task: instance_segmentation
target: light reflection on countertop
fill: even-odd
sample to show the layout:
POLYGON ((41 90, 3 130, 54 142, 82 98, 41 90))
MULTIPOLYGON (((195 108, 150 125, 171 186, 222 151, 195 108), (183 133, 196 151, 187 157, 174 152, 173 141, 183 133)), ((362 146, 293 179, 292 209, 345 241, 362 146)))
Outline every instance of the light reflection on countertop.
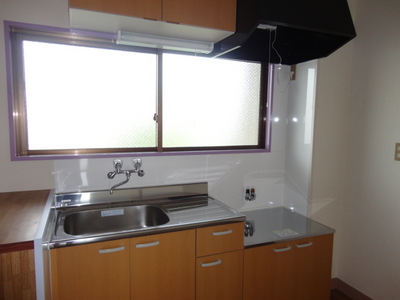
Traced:
POLYGON ((244 241, 245 247, 257 245, 261 244, 274 243, 308 237, 334 233, 336 231, 331 228, 284 207, 276 207, 272 208, 261 209, 250 211, 246 211, 240 212, 246 216, 246 222, 251 222, 255 230, 254 235, 245 237, 244 241))

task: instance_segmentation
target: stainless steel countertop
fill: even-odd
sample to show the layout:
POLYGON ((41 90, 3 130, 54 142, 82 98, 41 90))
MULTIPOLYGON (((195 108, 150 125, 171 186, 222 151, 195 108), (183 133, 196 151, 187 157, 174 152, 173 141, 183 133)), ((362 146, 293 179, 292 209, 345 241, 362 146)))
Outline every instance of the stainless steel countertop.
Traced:
POLYGON ((138 229, 127 230, 116 232, 92 235, 78 236, 80 235, 67 235, 62 229, 55 226, 56 230, 51 238, 50 247, 56 247, 69 246, 94 242, 133 237, 174 231, 179 230, 183 230, 228 223, 233 222, 245 222, 245 216, 228 207, 219 201, 209 197, 207 205, 193 208, 180 209, 175 211, 168 208, 168 204, 164 205, 159 205, 163 210, 167 211, 170 221, 166 224, 158 226, 146 227, 138 229))
POLYGON ((253 224, 255 231, 253 236, 248 236, 244 238, 245 247, 248 247, 263 244, 275 243, 309 237, 333 233, 336 231, 331 228, 284 207, 276 207, 270 208, 242 212, 246 217, 246 222, 250 222, 253 224))
POLYGON ((108 191, 98 191, 86 193, 79 193, 63 195, 56 195, 54 204, 49 215, 45 241, 47 241, 45 246, 51 248, 70 246, 88 243, 168 232, 236 222, 245 222, 245 216, 221 202, 207 195, 207 184, 204 183, 182 185, 154 187, 120 190, 115 191, 113 197, 109 196, 108 191), (167 214, 169 220, 166 224, 112 232, 104 232, 96 234, 76 235, 70 235, 65 232, 63 226, 64 215, 74 211, 87 210, 100 207, 104 207, 116 209, 134 205, 150 205, 158 207, 167 214), (113 198, 113 202, 108 201, 113 198))

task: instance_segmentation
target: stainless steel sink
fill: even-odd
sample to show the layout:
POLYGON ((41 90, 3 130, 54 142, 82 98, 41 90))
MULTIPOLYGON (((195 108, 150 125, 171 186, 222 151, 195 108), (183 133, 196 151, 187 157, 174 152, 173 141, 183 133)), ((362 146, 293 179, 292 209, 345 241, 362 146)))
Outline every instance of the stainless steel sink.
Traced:
POLYGON ((130 230, 163 225, 169 222, 169 218, 165 212, 157 206, 145 205, 138 205, 109 209, 104 209, 88 210, 73 212, 63 216, 63 224, 64 232, 70 235, 88 235, 112 232, 118 232, 126 230, 130 230))
POLYGON ((48 246, 51 248, 69 246, 110 240, 120 238, 128 238, 152 234, 156 234, 178 230, 198 228, 200 226, 221 224, 237 221, 245 221, 245 216, 241 214, 208 195, 208 184, 204 183, 198 183, 148 187, 129 189, 117 189, 111 196, 108 190, 71 193, 54 194, 54 202, 48 218, 49 242, 48 246))

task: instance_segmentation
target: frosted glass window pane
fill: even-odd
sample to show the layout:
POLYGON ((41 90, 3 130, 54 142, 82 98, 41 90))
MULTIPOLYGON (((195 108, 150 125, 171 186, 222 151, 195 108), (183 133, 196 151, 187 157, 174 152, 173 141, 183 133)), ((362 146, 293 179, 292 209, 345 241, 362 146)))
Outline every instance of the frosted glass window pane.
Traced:
POLYGON ((122 148, 143 147, 156 147, 156 125, 152 117, 156 111, 156 66, 157 60, 155 54, 141 53, 77 46, 28 41, 23 41, 24 71, 26 90, 28 145, 28 150, 69 149, 122 148))
POLYGON ((261 64, 255 63, 169 54, 163 54, 163 141, 164 147, 186 147, 251 146, 258 145, 260 112, 260 80, 261 64))

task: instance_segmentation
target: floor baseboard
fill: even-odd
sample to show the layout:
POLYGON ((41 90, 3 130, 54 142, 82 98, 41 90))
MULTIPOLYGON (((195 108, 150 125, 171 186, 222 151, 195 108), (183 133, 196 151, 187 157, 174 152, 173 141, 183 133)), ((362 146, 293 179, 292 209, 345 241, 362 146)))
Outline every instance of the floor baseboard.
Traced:
POLYGON ((352 299, 357 300, 373 300, 373 299, 367 296, 338 278, 332 278, 331 281, 331 290, 336 289, 352 299))

